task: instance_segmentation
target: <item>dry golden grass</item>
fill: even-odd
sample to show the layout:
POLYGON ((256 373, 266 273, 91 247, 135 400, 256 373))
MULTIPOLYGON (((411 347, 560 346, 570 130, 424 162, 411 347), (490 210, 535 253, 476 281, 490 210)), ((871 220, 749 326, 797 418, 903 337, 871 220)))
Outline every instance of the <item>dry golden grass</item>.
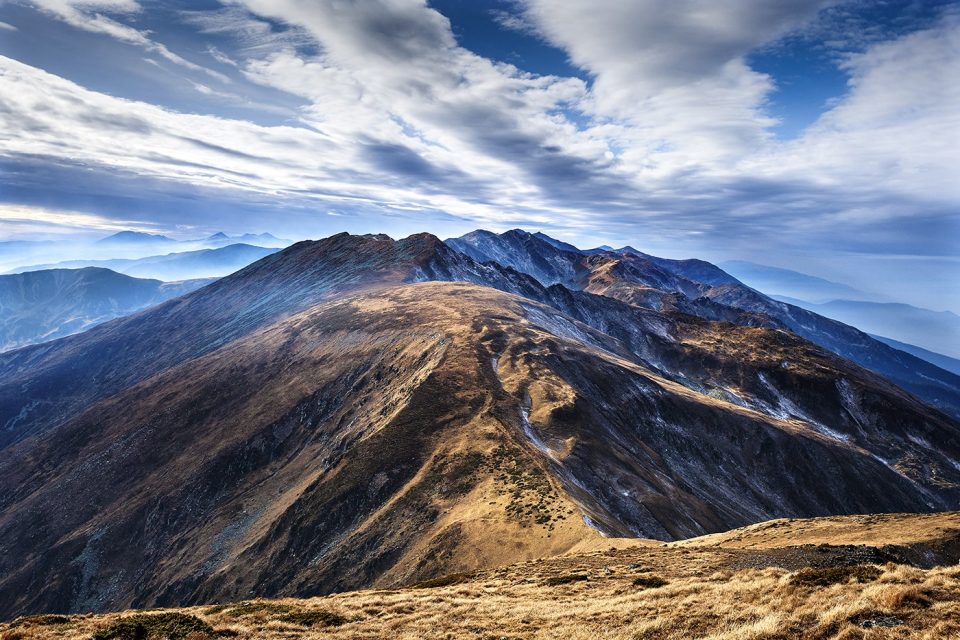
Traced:
POLYGON ((960 515, 956 512, 922 514, 911 513, 889 514, 873 514, 797 519, 786 518, 771 520, 729 531, 671 543, 672 546, 697 546, 712 545, 741 548, 778 548, 786 545, 817 544, 862 544, 876 546, 922 542, 941 538, 960 529, 960 515))
MULTIPOLYGON (((616 640, 667 639, 740 640, 809 639, 960 638, 960 565, 927 569, 888 563, 870 571, 855 568, 838 573, 848 576, 825 586, 796 581, 797 572, 774 566, 739 568, 762 557, 748 550, 697 547, 685 548, 638 546, 530 561, 457 578, 445 586, 361 591, 309 599, 286 599, 183 608, 177 612, 197 617, 198 624, 178 623, 182 629, 211 627, 213 633, 193 630, 187 635, 167 635, 173 640, 209 640, 216 637, 316 639, 437 638, 616 640)), ((105 614, 23 619, 0 626, 2 640, 105 638, 127 639, 115 633, 117 622, 139 612, 105 614)), ((836 578, 835 565, 822 569, 836 578)))

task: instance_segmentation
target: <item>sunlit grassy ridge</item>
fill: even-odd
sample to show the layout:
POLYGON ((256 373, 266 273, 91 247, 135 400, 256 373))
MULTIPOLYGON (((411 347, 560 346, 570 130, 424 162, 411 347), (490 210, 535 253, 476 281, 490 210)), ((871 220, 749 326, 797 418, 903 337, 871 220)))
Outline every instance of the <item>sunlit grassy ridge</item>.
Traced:
POLYGON ((214 638, 459 638, 522 639, 553 638, 623 640, 647 639, 776 640, 790 638, 920 638, 929 640, 960 637, 960 569, 954 557, 960 529, 960 514, 902 515, 777 521, 776 526, 756 526, 729 534, 730 544, 709 536, 681 546, 613 540, 606 548, 531 561, 398 589, 357 591, 310 599, 257 600, 160 611, 125 612, 97 615, 31 616, 0 626, 3 640, 49 639, 138 640, 142 639, 207 640, 214 638), (933 562, 951 562, 949 566, 925 568, 897 561, 869 562, 886 557, 898 558, 913 551, 933 562), (877 546, 862 544, 867 532, 873 532, 877 546), (839 544, 827 545, 832 522, 839 544), (742 548, 744 538, 757 548, 742 548), (849 537, 859 537, 861 542, 849 544, 849 537))

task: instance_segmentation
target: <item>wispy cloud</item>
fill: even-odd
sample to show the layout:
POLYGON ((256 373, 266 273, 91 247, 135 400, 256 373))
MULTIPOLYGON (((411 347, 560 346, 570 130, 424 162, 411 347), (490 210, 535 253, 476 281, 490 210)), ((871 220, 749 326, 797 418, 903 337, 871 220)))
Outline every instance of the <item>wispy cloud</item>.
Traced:
MULTIPOLYGON (((107 95, 14 60, 0 58, 0 116, 4 121, 0 153, 7 158, 39 158, 191 186, 229 202, 275 200, 299 211, 381 214, 431 222, 454 219, 471 226, 540 226, 569 238, 586 237, 598 242, 637 241, 652 250, 682 244, 690 253, 714 250, 784 252, 844 248, 862 253, 923 252, 945 256, 960 249, 956 223, 960 84, 960 21, 952 11, 878 37, 864 37, 840 58, 849 88, 813 125, 786 144, 770 133, 774 122, 766 107, 777 80, 749 67, 750 52, 819 30, 847 4, 801 0, 716 3, 697 0, 582 3, 564 0, 521 0, 516 13, 495 16, 503 25, 529 32, 563 50, 588 79, 533 74, 460 47, 448 19, 423 1, 239 0, 222 9, 178 14, 196 34, 197 47, 235 78, 230 90, 186 76, 195 91, 227 103, 251 87, 303 105, 285 126, 263 126, 237 118, 185 113, 107 95)), ((46 1, 52 16, 77 15, 86 29, 120 29, 114 37, 148 48, 158 36, 120 22, 145 10, 130 0, 101 5, 46 1)))
POLYGON ((5 203, 0 203, 0 232, 3 238, 30 233, 65 233, 71 231, 117 231, 131 229, 146 231, 157 231, 156 225, 132 220, 122 220, 99 215, 93 213, 5 203))
POLYGON ((151 39, 147 33, 122 23, 107 14, 126 15, 139 13, 143 9, 136 0, 31 0, 33 4, 39 9, 77 28, 91 32, 104 34, 123 42, 140 47, 186 69, 204 73, 224 83, 230 83, 229 78, 223 74, 192 62, 173 52, 164 45, 151 39))

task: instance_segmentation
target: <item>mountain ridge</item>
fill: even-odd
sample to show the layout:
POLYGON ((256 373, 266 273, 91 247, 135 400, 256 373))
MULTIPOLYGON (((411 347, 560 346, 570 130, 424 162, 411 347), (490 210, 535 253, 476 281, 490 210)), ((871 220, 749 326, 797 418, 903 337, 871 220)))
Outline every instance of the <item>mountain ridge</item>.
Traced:
POLYGON ((634 250, 594 251, 575 253, 563 251, 523 231, 513 230, 500 235, 475 232, 446 242, 479 260, 498 260, 529 274, 545 284, 557 282, 572 288, 614 297, 631 304, 660 311, 674 311, 751 326, 764 324, 791 331, 861 365, 885 376, 934 405, 956 416, 960 415, 960 377, 933 364, 873 339, 863 331, 796 306, 774 300, 730 277, 717 267, 699 260, 685 261, 659 259, 634 250), (689 278, 698 275, 710 281, 698 282, 689 278))
POLYGON ((494 263, 480 264, 426 233, 400 239, 342 235, 298 243, 194 292, 72 337, 0 355, 0 541, 0 615, 26 611, 69 611, 200 602, 259 595, 312 595, 367 586, 391 586, 570 549, 603 533, 676 539, 778 516, 954 508, 960 500, 960 425, 883 379, 783 330, 713 321, 671 311, 663 313, 557 284, 545 287, 532 277, 494 263))

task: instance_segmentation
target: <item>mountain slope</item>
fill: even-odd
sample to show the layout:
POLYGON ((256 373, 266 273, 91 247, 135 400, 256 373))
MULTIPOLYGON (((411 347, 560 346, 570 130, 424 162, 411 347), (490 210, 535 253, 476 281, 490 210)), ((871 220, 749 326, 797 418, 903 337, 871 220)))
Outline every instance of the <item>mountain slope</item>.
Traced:
POLYGON ((872 335, 873 338, 890 346, 898 350, 906 352, 930 363, 942 369, 958 375, 960 375, 960 359, 953 358, 912 345, 878 335, 872 335))
POLYGON ((881 303, 839 299, 820 304, 816 304, 800 300, 786 300, 791 303, 813 312, 857 327, 866 332, 885 336, 953 357, 960 357, 960 316, 948 311, 937 312, 900 303, 881 303))
POLYGON ((734 260, 722 262, 720 266, 746 284, 771 296, 779 295, 818 302, 841 299, 867 300, 874 296, 850 286, 792 270, 768 266, 747 261, 734 260))
POLYGON ((0 357, 0 408, 8 447, 0 461, 0 614, 199 602, 259 595, 308 595, 371 585, 388 586, 565 550, 605 533, 675 539, 777 516, 951 508, 960 502, 960 426, 885 381, 787 333, 663 314, 557 285, 547 288, 514 271, 477 263, 424 234, 398 241, 344 235, 298 244, 203 289, 130 318, 116 320, 43 349, 34 346, 0 357))
POLYGON ((617 250, 574 253, 560 250, 550 243, 520 230, 514 230, 498 235, 481 230, 447 242, 451 246, 479 260, 495 260, 532 276, 544 284, 561 283, 568 287, 612 297, 633 305, 666 312, 680 312, 712 320, 721 320, 745 326, 766 326, 790 331, 860 365, 887 377, 932 405, 960 417, 960 377, 874 339, 862 331, 796 306, 777 301, 744 285, 715 266, 696 260, 668 260, 646 255, 629 247, 617 250))
POLYGON ((204 280, 165 283, 157 280, 144 280, 122 275, 106 269, 89 267, 81 269, 59 269, 0 276, 0 352, 77 333, 108 320, 128 314, 194 290, 208 283, 204 280))
POLYGON ((62 420, 89 405, 169 367, 205 354, 282 317, 297 313, 343 291, 429 279, 481 281, 496 287, 526 295, 537 285, 530 277, 496 267, 481 266, 449 249, 436 238, 423 233, 395 242, 388 238, 353 236, 343 233, 315 242, 305 241, 268 256, 230 276, 216 281, 206 290, 169 301, 145 313, 108 322, 82 334, 65 338, 53 351, 39 345, 0 355, 0 448, 59 424, 62 420), (85 376, 75 375, 81 362, 85 376))
POLYGON ((23 267, 17 271, 25 272, 58 268, 67 268, 100 267, 135 277, 174 280, 221 277, 234 272, 271 253, 275 253, 279 249, 240 244, 231 244, 220 248, 178 252, 132 259, 122 258, 103 260, 73 260, 54 264, 23 267))

